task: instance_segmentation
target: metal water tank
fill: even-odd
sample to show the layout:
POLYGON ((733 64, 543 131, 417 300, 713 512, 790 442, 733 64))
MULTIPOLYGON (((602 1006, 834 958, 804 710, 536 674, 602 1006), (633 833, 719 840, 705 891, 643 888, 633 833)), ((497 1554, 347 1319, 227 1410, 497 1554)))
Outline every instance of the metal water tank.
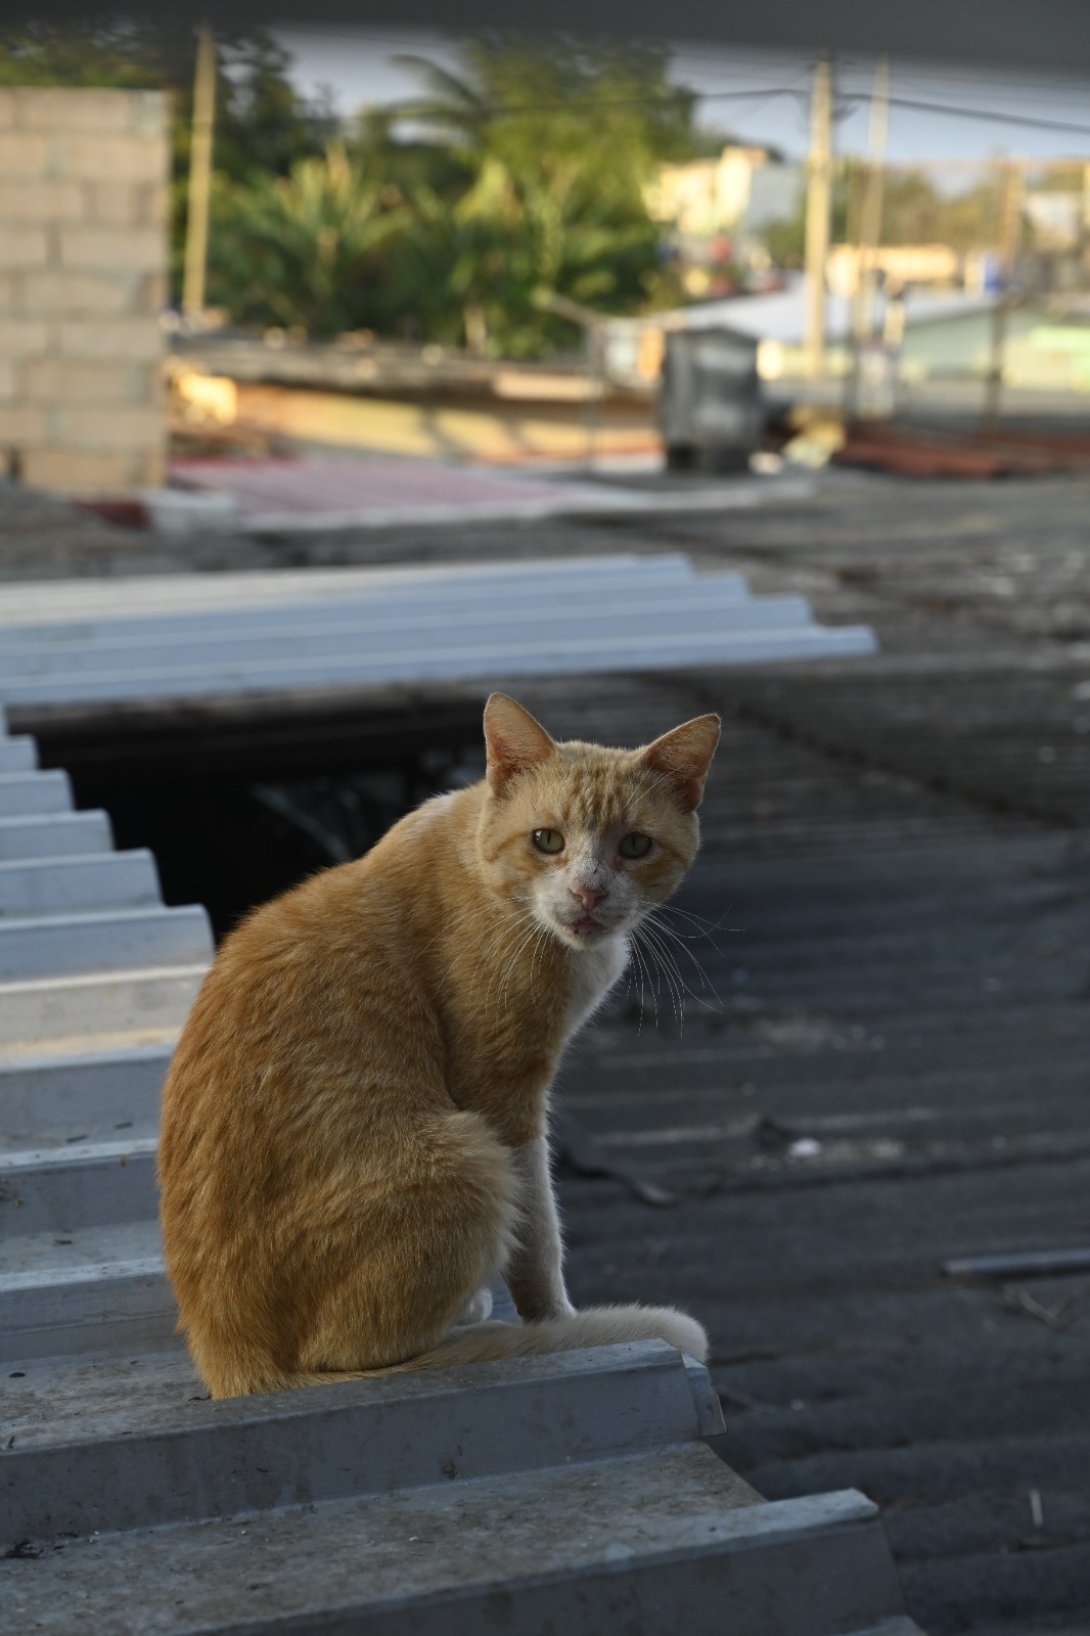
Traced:
POLYGON ((746 468, 749 457, 760 445, 765 420, 756 361, 758 344, 752 338, 722 327, 672 329, 666 333, 658 399, 658 423, 666 452, 667 466, 672 470, 728 471, 746 468))

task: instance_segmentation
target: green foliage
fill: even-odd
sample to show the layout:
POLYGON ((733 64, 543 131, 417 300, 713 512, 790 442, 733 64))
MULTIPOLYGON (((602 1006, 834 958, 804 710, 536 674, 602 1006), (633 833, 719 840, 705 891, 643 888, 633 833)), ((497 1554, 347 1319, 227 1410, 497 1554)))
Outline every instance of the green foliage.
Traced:
POLYGON ((143 21, 125 22, 104 19, 61 27, 42 23, 0 28, 0 86, 38 86, 111 87, 125 89, 158 88, 164 84, 165 66, 173 43, 143 21))
POLYGON ((700 151, 700 140, 693 128, 694 100, 690 92, 667 83, 668 51, 652 46, 590 45, 561 36, 550 36, 536 43, 523 36, 492 34, 462 44, 463 71, 458 75, 418 57, 404 56, 399 60, 422 74, 428 93, 401 108, 470 156, 488 152, 517 174, 539 165, 546 170, 600 168, 603 155, 608 154, 610 170, 629 185, 638 185, 658 162, 690 158, 700 151))
POLYGON ((985 173, 974 186, 955 194, 940 192, 926 174, 918 171, 890 171, 886 178, 883 215, 883 242, 891 245, 943 243, 960 252, 994 245, 997 239, 1003 182, 998 175, 985 173))
MULTIPOLYGON (((330 118, 303 108, 288 79, 289 58, 268 34, 253 29, 242 36, 218 32, 214 188, 209 293, 238 323, 301 325, 317 336, 355 328, 461 344, 488 354, 529 357, 578 341, 570 322, 543 310, 541 296, 554 294, 602 311, 627 312, 681 297, 660 255, 660 231, 648 217, 642 192, 659 162, 690 158, 706 149, 710 137, 693 126, 693 98, 667 81, 668 53, 653 47, 591 46, 559 36, 538 45, 498 34, 464 44, 457 73, 415 58, 423 93, 398 111, 365 112, 336 144, 330 118)), ((104 85, 165 88, 173 92, 173 191, 175 285, 180 281, 196 39, 191 28, 143 20, 0 31, 0 83, 104 85)))
POLYGON ((407 191, 414 217, 411 252, 428 334, 458 335, 476 350, 516 357, 533 356, 574 340, 570 324, 542 311, 538 298, 550 293, 611 312, 636 311, 663 287, 658 230, 648 217, 642 191, 658 162, 695 152, 692 97, 666 84, 667 54, 652 48, 591 47, 561 38, 540 46, 491 35, 465 45, 458 75, 419 58, 405 58, 425 80, 426 94, 400 110, 426 129, 462 176, 420 180, 407 191))
MULTIPOLYGON (((884 179, 881 241, 882 245, 945 244, 960 252, 992 246, 997 240, 1003 182, 997 170, 985 171, 974 185, 955 194, 940 190, 924 170, 887 169, 884 179)), ((857 231, 858 212, 865 167, 857 160, 846 160, 839 169, 832 188, 832 243, 853 242, 857 231)), ((766 244, 773 261, 781 267, 801 267, 804 257, 805 231, 805 196, 801 194, 794 215, 772 225, 765 231, 766 244)))
MULTIPOLYGON (((171 202, 174 284, 179 285, 185 225, 196 35, 192 26, 139 18, 92 17, 78 23, 0 28, 0 84, 167 90, 171 95, 172 190, 171 202)), ((217 67, 215 165, 220 179, 237 183, 262 180, 271 174, 286 175, 299 158, 320 152, 333 126, 327 110, 308 111, 301 105, 287 77, 290 58, 264 30, 216 33, 217 67)))
POLYGON ((351 165, 343 147, 334 145, 325 155, 299 160, 287 178, 266 176, 244 183, 221 182, 215 197, 210 283, 212 299, 226 305, 238 323, 301 325, 314 335, 332 335, 377 321, 382 315, 382 291, 388 289, 391 270, 388 248, 407 223, 405 208, 384 204, 379 187, 351 165))

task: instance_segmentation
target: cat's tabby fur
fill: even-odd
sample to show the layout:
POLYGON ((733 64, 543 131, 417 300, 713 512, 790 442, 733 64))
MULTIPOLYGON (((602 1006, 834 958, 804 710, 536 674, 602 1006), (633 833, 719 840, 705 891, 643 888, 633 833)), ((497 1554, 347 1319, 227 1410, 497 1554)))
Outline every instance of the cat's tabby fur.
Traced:
POLYGON ((698 717, 640 750, 624 751, 575 742, 558 744, 515 701, 494 693, 484 712, 489 776, 478 784, 423 804, 357 861, 327 870, 250 915, 224 943, 183 1031, 164 1090, 159 1170, 166 1258, 193 1360, 215 1397, 260 1392, 395 1367, 424 1367, 658 1335, 701 1357, 707 1345, 699 1324, 673 1309, 611 1308, 575 1313, 566 1295, 546 1144, 549 1087, 564 1046, 623 971, 628 930, 675 889, 698 849, 697 809, 720 727, 716 716, 698 717), (488 1315, 487 1283, 501 1271, 508 1279, 524 1325, 472 1322, 488 1315))

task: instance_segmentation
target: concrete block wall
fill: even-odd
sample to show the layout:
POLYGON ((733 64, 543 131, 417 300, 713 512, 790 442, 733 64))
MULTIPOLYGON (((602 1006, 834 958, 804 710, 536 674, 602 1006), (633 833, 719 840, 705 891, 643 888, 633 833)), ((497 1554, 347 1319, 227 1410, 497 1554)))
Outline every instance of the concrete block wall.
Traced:
POLYGON ((160 316, 167 296, 169 138, 167 96, 161 92, 29 87, 0 89, 0 468, 32 486, 78 494, 117 493, 162 482, 166 431, 160 316))

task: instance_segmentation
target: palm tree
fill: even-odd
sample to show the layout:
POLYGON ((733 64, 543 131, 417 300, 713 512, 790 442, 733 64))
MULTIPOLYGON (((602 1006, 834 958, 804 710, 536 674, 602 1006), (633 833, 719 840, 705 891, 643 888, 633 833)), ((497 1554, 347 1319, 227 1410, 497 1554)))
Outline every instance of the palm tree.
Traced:
POLYGON ((417 259, 432 260, 440 289, 460 306, 463 335, 472 349, 523 357, 571 338, 561 322, 543 312, 538 298, 548 292, 621 311, 642 304, 659 269, 658 232, 648 217, 642 190, 658 153, 676 143, 691 120, 691 98, 666 88, 661 54, 588 49, 573 42, 550 42, 548 53, 493 37, 463 47, 464 71, 459 74, 418 57, 400 58, 426 80, 426 95, 403 104, 401 110, 449 145, 472 179, 455 203, 425 189, 413 195, 417 259))
POLYGON ((298 162, 287 178, 269 177, 249 186, 223 186, 218 193, 213 277, 215 298, 223 302, 238 321, 302 326, 312 335, 332 335, 377 321, 388 293, 389 252, 409 220, 405 205, 391 207, 383 198, 381 187, 350 162, 343 146, 336 144, 323 155, 298 162))

